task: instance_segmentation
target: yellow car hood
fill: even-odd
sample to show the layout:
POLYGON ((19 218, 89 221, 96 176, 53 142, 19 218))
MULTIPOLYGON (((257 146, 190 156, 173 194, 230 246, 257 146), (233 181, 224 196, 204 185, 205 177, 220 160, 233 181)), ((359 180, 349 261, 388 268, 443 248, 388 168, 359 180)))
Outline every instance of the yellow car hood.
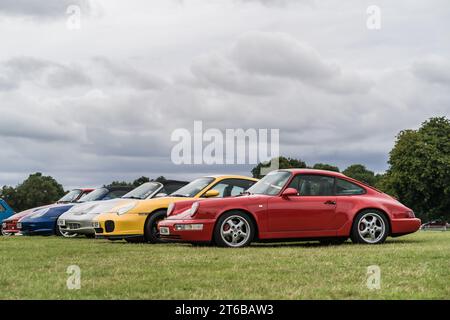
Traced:
POLYGON ((119 205, 115 206, 110 212, 117 212, 119 209, 128 205, 131 203, 135 202, 137 203, 134 208, 127 212, 127 214, 138 213, 150 213, 156 210, 161 209, 166 209, 169 205, 171 203, 186 200, 191 200, 197 198, 183 197, 161 197, 163 198, 158 198, 143 200, 136 200, 130 199, 126 201, 121 201, 119 205))

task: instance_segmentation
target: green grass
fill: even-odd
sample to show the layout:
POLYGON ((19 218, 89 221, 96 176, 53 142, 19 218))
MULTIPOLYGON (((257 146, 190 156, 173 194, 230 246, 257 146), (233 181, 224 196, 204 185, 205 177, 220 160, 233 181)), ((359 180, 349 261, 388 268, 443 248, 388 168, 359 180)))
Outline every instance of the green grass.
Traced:
POLYGON ((385 244, 376 246, 354 245, 349 242, 339 246, 321 246, 315 243, 259 244, 243 249, 229 249, 172 244, 158 245, 130 244, 123 242, 112 243, 105 240, 67 239, 52 237, 0 237, 0 299, 423 299, 450 299, 450 232, 419 232, 412 235, 388 240, 385 244), (67 275, 66 270, 69 265, 78 265, 81 269, 81 290, 68 290, 66 286, 67 275), (381 269, 381 290, 370 290, 366 287, 367 269, 371 265, 378 265, 381 269))

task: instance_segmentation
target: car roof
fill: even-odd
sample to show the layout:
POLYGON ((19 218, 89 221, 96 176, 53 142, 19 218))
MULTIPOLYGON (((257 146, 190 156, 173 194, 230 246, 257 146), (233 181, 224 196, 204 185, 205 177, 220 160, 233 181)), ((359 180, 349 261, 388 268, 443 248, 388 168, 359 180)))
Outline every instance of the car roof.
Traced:
POLYGON ((247 176, 239 175, 220 174, 219 174, 214 174, 216 175, 208 175, 201 177, 204 178, 209 178, 207 177, 218 179, 216 178, 231 179, 247 179, 251 180, 258 181, 258 179, 247 176))
POLYGON ((295 174, 320 174, 338 177, 343 177, 348 178, 347 176, 339 172, 327 170, 312 169, 302 168, 293 168, 291 169, 281 169, 278 171, 287 171, 291 172, 295 174))

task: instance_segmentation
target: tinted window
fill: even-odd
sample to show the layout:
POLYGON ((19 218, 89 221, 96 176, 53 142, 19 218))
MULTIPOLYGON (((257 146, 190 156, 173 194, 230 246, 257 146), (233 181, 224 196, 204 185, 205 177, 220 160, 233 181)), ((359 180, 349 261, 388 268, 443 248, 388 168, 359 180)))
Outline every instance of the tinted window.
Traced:
POLYGON ((288 187, 293 188, 297 190, 301 196, 329 196, 334 194, 334 178, 332 177, 317 175, 297 175, 291 182, 288 187))
POLYGON ((291 173, 287 171, 272 171, 263 178, 253 185, 248 191, 252 194, 257 194, 274 195, 278 194, 290 178, 291 173))
POLYGON ((128 190, 113 190, 115 191, 111 191, 102 199, 104 200, 113 199, 121 197, 128 193, 128 190))
POLYGON ((165 183, 164 187, 160 192, 167 194, 170 194, 176 191, 182 187, 186 185, 187 185, 187 183, 179 182, 168 182, 170 183, 165 183))
POLYGON ((84 195, 79 201, 79 202, 83 202, 94 201, 101 199, 108 193, 108 189, 104 188, 98 188, 88 194, 84 195))
MULTIPOLYGON (((138 199, 146 199, 160 189, 162 185, 160 183, 156 182, 148 182, 143 184, 129 192, 124 195, 123 198, 138 199)), ((117 193, 117 191, 114 192, 117 193)))
POLYGON ((245 191, 253 185, 256 182, 247 180, 239 179, 224 179, 210 189, 211 190, 215 190, 219 192, 218 198, 219 197, 224 197, 235 196, 240 194, 245 191))
POLYGON ((339 195, 354 195, 363 194, 365 193, 365 189, 355 184, 345 180, 341 179, 337 179, 336 182, 336 194, 339 195))
POLYGON ((72 202, 76 200, 80 195, 82 192, 82 190, 76 189, 74 189, 68 193, 60 199, 59 198, 58 202, 72 202))
POLYGON ((214 178, 210 177, 203 177, 205 178, 200 178, 195 180, 183 187, 171 194, 171 196, 192 197, 193 197, 203 190, 206 187, 215 180, 214 178))

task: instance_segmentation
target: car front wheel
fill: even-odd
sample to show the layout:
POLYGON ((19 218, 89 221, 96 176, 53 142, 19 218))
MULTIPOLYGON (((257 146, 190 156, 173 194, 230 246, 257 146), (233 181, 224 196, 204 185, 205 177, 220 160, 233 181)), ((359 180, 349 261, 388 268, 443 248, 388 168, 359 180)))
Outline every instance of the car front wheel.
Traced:
POLYGON ((215 242, 218 246, 225 247, 231 247, 235 248, 244 247, 250 244, 254 237, 255 231, 255 227, 253 222, 250 217, 246 214, 241 212, 229 212, 220 217, 215 227, 214 234, 214 238, 215 242))
POLYGON ((76 233, 70 233, 60 228, 60 226, 56 226, 56 232, 55 232, 57 236, 62 236, 66 238, 73 238, 78 236, 78 234, 76 233))
POLYGON ((369 244, 379 244, 384 242, 387 237, 389 233, 389 223, 385 215, 379 211, 370 209, 371 210, 365 210, 361 212, 356 216, 352 229, 352 233, 351 238, 354 243, 369 244))
POLYGON ((150 216, 147 220, 145 224, 144 231, 144 237, 146 242, 153 243, 159 243, 163 242, 160 238, 160 234, 157 225, 161 220, 165 219, 166 215, 166 211, 165 210, 161 210, 150 214, 150 216))

